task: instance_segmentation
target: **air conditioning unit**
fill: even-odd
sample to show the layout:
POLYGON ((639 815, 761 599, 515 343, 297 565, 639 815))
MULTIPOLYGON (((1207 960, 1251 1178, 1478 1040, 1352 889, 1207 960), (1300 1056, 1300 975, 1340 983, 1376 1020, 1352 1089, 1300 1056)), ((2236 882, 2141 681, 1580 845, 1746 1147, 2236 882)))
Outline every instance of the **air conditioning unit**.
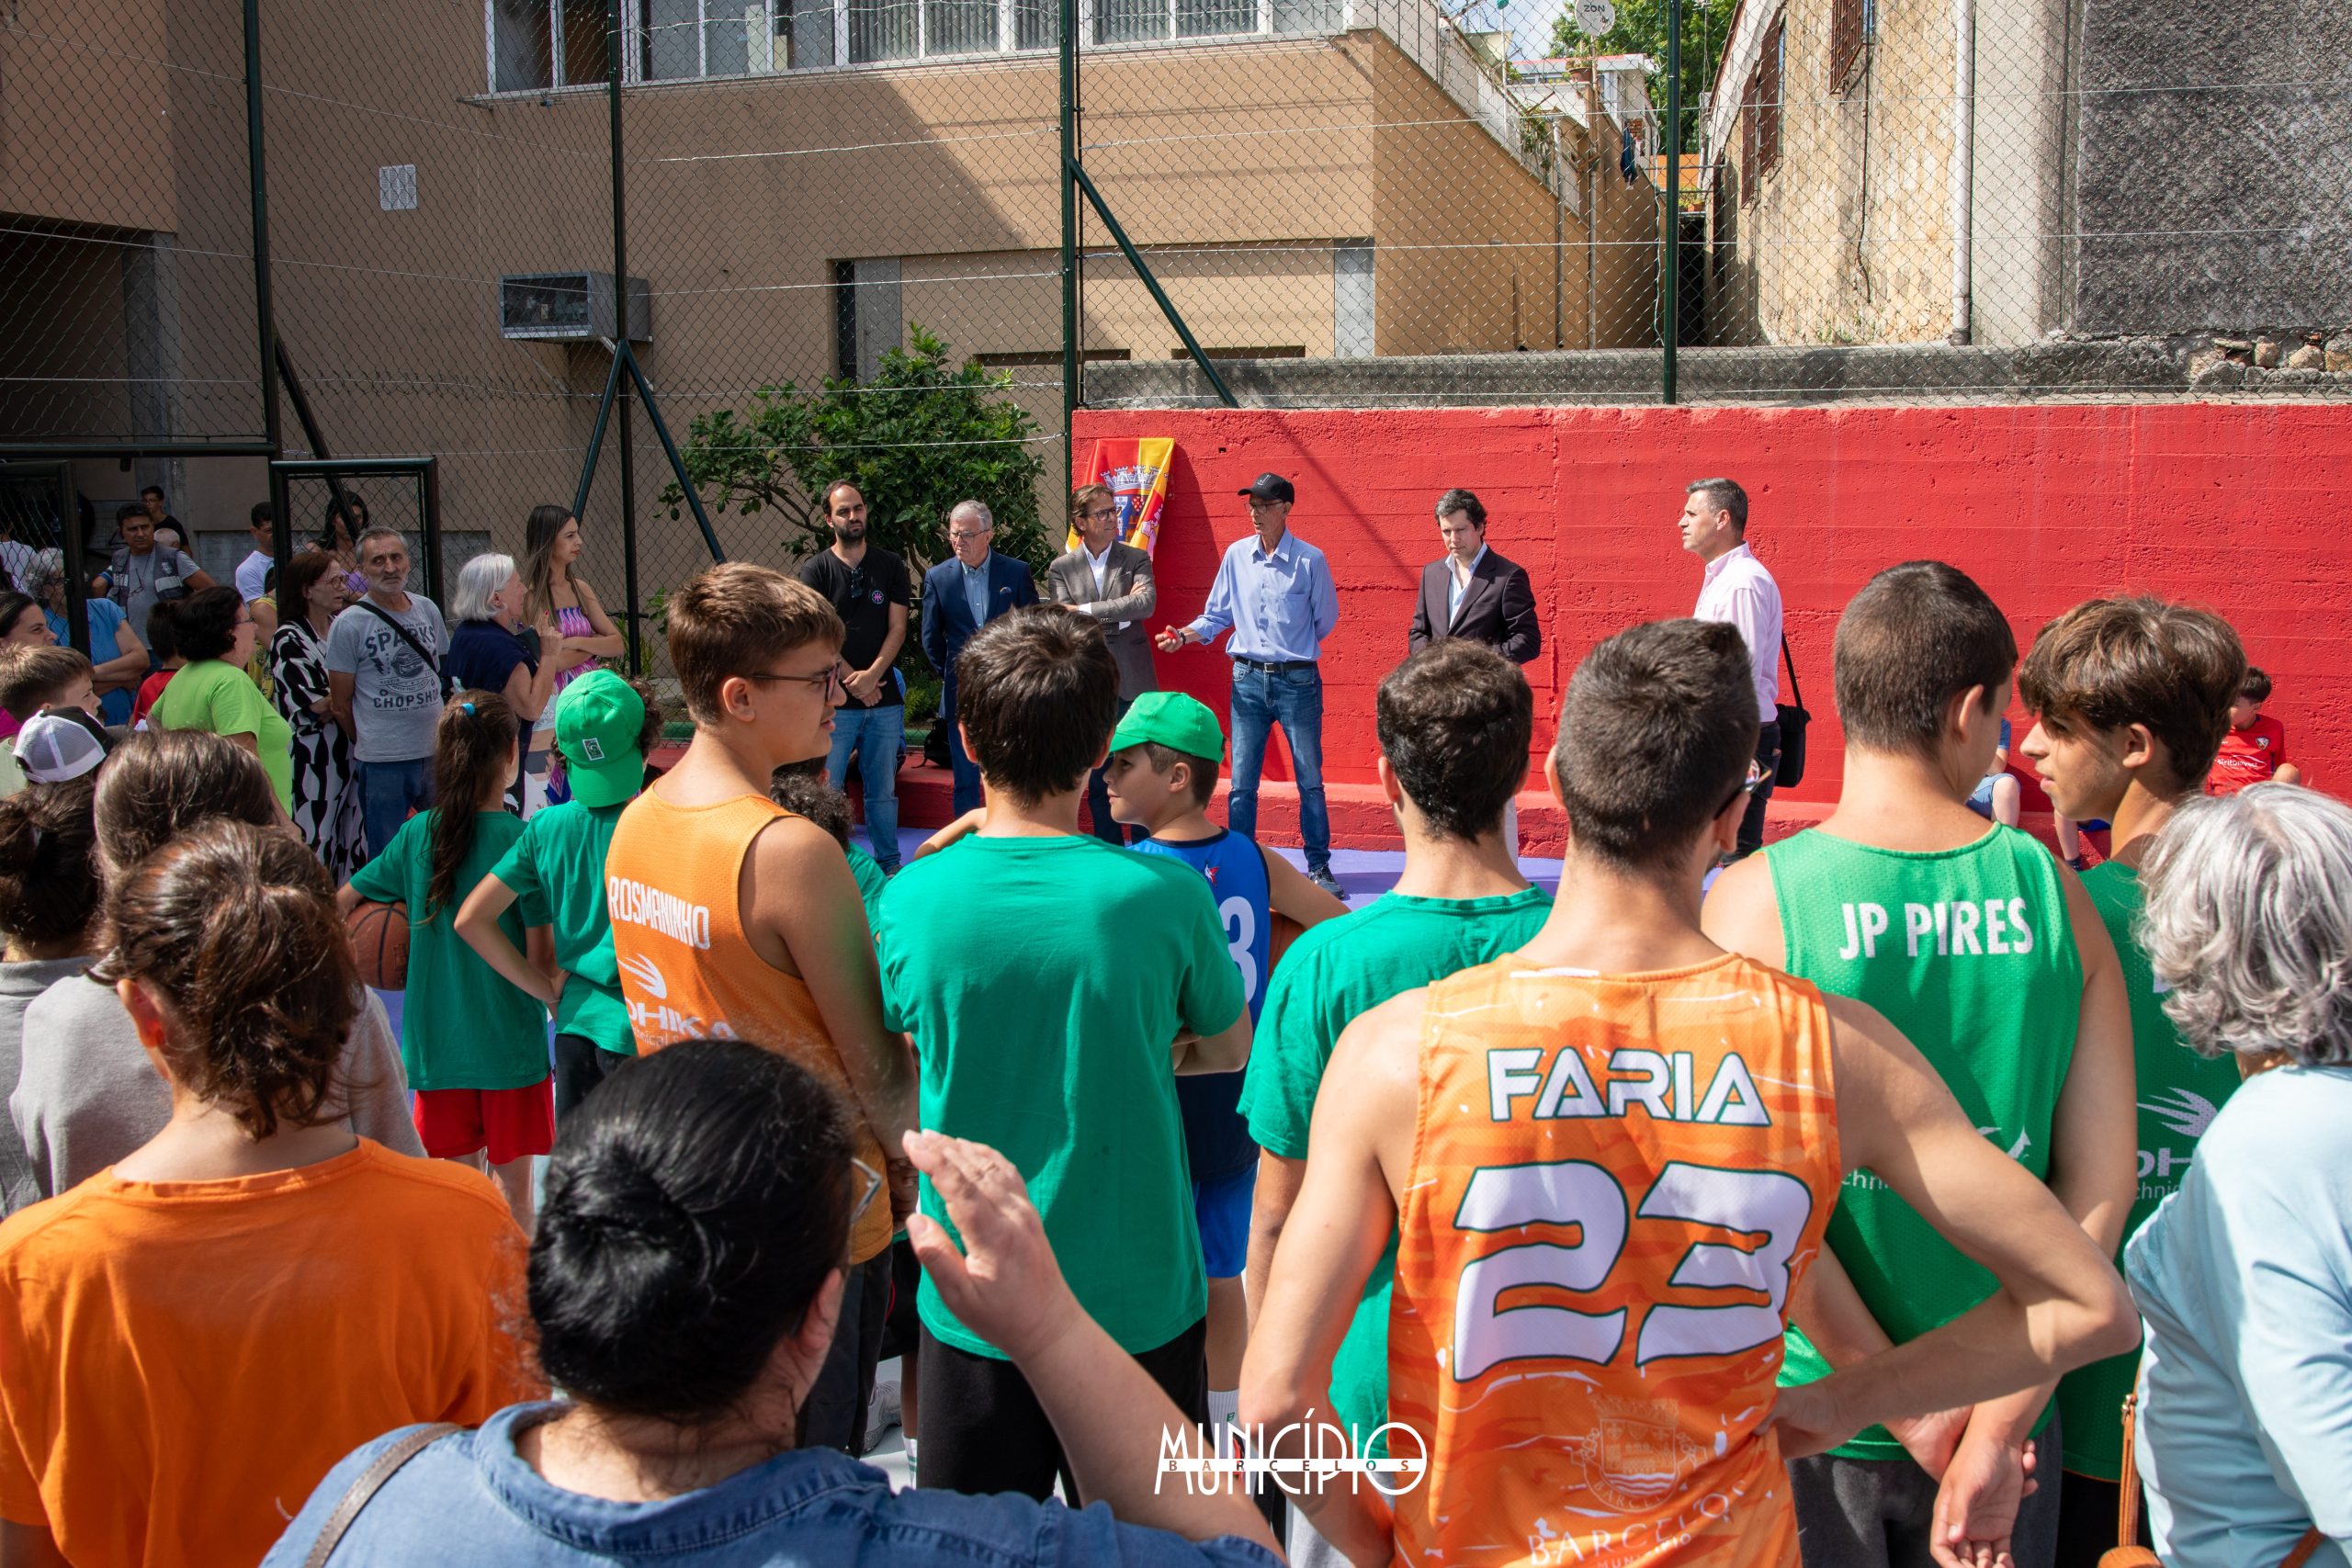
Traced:
POLYGON ((503 276, 499 283, 500 334, 508 340, 581 341, 626 338, 632 343, 650 342, 650 288, 645 278, 632 276, 627 279, 627 318, 624 331, 616 303, 613 274, 601 272, 567 272, 503 276))

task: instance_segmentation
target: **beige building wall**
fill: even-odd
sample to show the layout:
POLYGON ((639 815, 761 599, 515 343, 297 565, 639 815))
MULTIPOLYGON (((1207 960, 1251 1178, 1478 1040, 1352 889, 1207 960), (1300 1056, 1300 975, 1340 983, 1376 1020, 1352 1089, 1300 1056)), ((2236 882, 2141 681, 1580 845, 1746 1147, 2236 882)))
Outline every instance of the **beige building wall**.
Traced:
POLYGON ((165 0, 17 0, 0 38, 0 213, 148 231, 175 228, 174 133, 165 0), (85 47, 104 37, 107 49, 85 47))
MULTIPOLYGON (((445 525, 515 544, 532 505, 570 498, 610 358, 599 345, 503 341, 497 329, 501 274, 610 269, 607 100, 600 87, 488 96, 480 6, 348 6, 331 0, 277 0, 264 10, 276 319, 334 455, 436 455, 445 525), (383 210, 378 172, 413 165, 415 209, 383 210)), ((1011 368, 1044 432, 1058 429, 1058 363, 1059 339, 1057 71, 1053 57, 1035 54, 634 86, 626 95, 629 271, 652 285, 650 337, 639 354, 673 431, 779 380, 811 386, 836 369, 836 264, 895 261, 899 316, 1011 368)), ((1373 241, 1378 353, 1548 348, 1555 304, 1555 198, 1382 34, 1344 34, 1091 52, 1085 70, 1087 166, 1205 346, 1334 353, 1338 246, 1373 241)), ((241 59, 234 15, 173 9, 158 54, 191 67, 161 74, 174 141, 130 147, 118 192, 76 216, 165 235, 179 253, 220 258, 199 292, 182 288, 174 352, 183 378, 243 381, 244 435, 256 424, 253 314, 214 304, 232 276, 251 289, 241 59)), ((1090 354, 1167 356, 1177 336, 1089 213, 1082 333, 1090 354)), ((1598 258, 1603 309, 1587 311, 1584 212, 1566 211, 1559 308, 1570 347, 1590 317, 1612 342, 1639 244, 1598 258)), ((641 412, 633 431, 648 592, 689 568, 702 547, 654 498, 670 479, 641 412)), ((173 473, 175 508, 200 527, 236 528, 266 489, 261 463, 222 460, 186 463, 173 473)), ((122 288, 88 251, 60 309, 80 323, 77 353, 102 375, 124 363, 122 288)), ((592 569, 609 598, 618 594, 616 426, 586 515, 592 569)), ((1577 206, 1598 199, 1607 241, 1655 231, 1655 214, 1613 180, 1613 128, 1599 180, 1584 175, 1577 206)), ((775 519, 714 518, 729 552, 774 557, 775 519)), ((413 498, 392 480, 359 483, 378 520, 413 525, 413 498)), ((136 491, 110 464, 85 466, 96 495, 136 491)), ((135 26, 166 27, 154 0, 131 0, 135 26)), ((11 120, 8 167, 32 146, 11 120)), ((317 525, 315 488, 294 521, 317 525)), ((1571 125, 1570 161, 1593 155, 1571 125)), ((112 82, 76 88, 102 102, 112 82)), ((285 441, 305 446, 289 410, 285 441)))

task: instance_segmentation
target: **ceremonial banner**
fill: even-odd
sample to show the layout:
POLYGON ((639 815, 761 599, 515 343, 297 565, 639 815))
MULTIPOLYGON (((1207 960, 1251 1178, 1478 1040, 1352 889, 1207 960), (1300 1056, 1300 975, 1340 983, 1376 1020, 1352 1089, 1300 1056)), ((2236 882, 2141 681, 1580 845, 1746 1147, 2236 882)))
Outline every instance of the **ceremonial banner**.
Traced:
MULTIPOLYGON (((1120 511, 1120 539, 1150 554, 1154 552, 1164 504, 1168 475, 1175 447, 1172 438, 1097 438, 1088 471, 1090 481, 1111 487, 1120 511)), ((1065 549, 1077 549, 1080 544, 1078 531, 1073 524, 1067 536, 1065 549)))

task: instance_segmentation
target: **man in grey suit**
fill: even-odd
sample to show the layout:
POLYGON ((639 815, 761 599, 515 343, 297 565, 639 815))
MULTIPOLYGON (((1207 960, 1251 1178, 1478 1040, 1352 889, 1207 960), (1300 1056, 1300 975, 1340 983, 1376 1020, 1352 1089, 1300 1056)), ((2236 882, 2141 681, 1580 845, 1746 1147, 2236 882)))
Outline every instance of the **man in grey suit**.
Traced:
MULTIPOLYGON (((1081 546, 1060 556, 1046 570, 1046 600, 1099 620, 1105 634, 1120 673, 1119 711, 1122 715, 1137 695, 1157 689, 1151 648, 1143 622, 1156 608, 1156 585, 1148 554, 1119 541, 1120 513, 1114 495, 1107 486, 1089 483, 1073 492, 1071 508, 1081 546)), ((1088 789, 1096 835, 1114 843, 1125 842, 1125 830, 1111 818, 1102 769, 1091 775, 1088 789)))

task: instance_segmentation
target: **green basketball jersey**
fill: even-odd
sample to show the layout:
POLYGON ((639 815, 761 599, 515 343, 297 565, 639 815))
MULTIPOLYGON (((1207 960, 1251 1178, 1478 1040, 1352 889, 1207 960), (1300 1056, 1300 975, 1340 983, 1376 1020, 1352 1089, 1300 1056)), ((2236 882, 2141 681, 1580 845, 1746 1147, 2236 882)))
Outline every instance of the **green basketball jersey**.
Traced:
MULTIPOLYGON (((2232 1058, 2206 1059, 2187 1047, 2161 1005, 2164 988, 2132 929, 2143 902, 2137 871, 2110 860, 2085 873, 2082 878, 2117 949, 2130 1003, 2138 1097, 2138 1185, 2123 1236, 2127 1244, 2165 1199, 2178 1189, 2200 1136, 2242 1078, 2232 1058)), ((2059 1391, 2064 1469, 2110 1482, 2120 1478, 2121 1461, 2120 1406, 2134 1386, 2139 1356, 2135 1351, 2079 1369, 2061 1381, 2059 1391)))
MULTIPOLYGON (((1999 825, 1967 847, 1942 852, 1894 852, 1809 829, 1767 850, 1791 974, 1877 1009, 1918 1048, 1984 1135, 2040 1178, 2046 1175, 2052 1120, 2075 1042, 2084 978, 2056 863, 2046 848, 2018 830, 1999 825)), ((1878 1322, 1895 1343, 1906 1342, 1967 1311, 1994 1292, 1995 1278, 1952 1247, 1873 1174, 1860 1170, 1847 1178, 1826 1238, 1878 1322)), ((1785 1385, 1815 1381, 1831 1370, 1816 1349, 1792 1326, 1781 1381, 1785 1385)), ((1835 1452, 1852 1459, 1902 1459, 1905 1450, 1882 1427, 1872 1427, 1835 1452)))

